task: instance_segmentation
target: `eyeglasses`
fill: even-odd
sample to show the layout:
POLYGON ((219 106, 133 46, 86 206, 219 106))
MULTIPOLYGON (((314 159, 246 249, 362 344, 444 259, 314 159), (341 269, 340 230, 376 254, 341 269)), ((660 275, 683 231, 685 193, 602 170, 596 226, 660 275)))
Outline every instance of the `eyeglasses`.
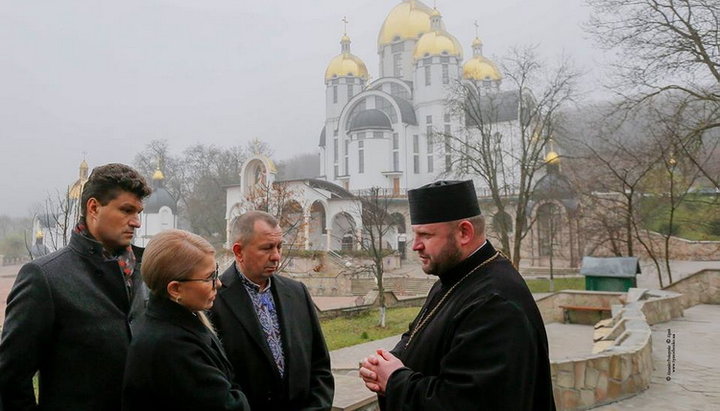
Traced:
POLYGON ((212 288, 215 289, 216 287, 217 281, 219 277, 219 266, 216 262, 216 268, 214 272, 207 278, 203 279, 180 279, 175 281, 182 282, 211 282, 212 288))

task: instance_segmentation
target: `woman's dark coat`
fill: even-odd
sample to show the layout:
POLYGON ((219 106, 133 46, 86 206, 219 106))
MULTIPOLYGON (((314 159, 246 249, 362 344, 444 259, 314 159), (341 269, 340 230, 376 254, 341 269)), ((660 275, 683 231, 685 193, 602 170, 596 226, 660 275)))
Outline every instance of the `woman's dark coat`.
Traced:
POLYGON ((232 369, 217 338, 200 320, 197 316, 184 307, 165 298, 151 295, 146 314, 134 329, 134 338, 130 346, 124 380, 122 409, 127 411, 150 410, 202 410, 206 411, 221 410, 250 410, 245 396, 236 385, 231 382, 232 369))

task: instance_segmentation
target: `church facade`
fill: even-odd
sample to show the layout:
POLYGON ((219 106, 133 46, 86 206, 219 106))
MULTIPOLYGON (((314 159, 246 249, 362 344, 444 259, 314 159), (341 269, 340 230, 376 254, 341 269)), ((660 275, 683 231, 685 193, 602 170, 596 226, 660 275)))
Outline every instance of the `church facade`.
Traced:
MULTIPOLYGON (((372 81, 365 61, 352 53, 350 37, 345 32, 340 40, 340 53, 330 60, 324 74, 326 105, 324 122, 319 139, 320 168, 316 179, 276 180, 277 171, 271 160, 259 155, 248 160, 242 168, 240 184, 227 187, 226 210, 228 247, 231 247, 230 228, 233 217, 255 207, 272 211, 271 198, 276 198, 275 213, 286 226, 295 226, 292 243, 307 250, 336 250, 359 249, 363 241, 363 202, 357 198, 366 196, 369 190, 380 188, 383 195, 392 197, 387 210, 395 224, 384 240, 388 246, 404 254, 412 236, 408 214, 406 191, 440 179, 473 179, 491 230, 495 217, 482 198, 489 196, 484 179, 458 171, 458 154, 463 136, 469 133, 464 114, 453 112, 449 101, 458 85, 471 88, 479 98, 502 103, 492 121, 494 131, 505 134, 503 150, 512 154, 519 141, 519 92, 501 90, 502 74, 494 62, 483 55, 483 42, 477 37, 470 42, 471 54, 466 59, 461 42, 448 31, 441 13, 419 1, 404 0, 392 8, 381 25, 377 40, 378 76, 372 81)), ((508 185, 513 185, 517 168, 511 154, 502 159, 508 185)), ((533 256, 539 248, 529 244, 526 255, 533 256)), ((542 203, 536 202, 529 215, 534 216, 542 203)), ((532 259, 533 263, 542 263, 541 259, 532 259)), ((501 216, 506 222, 509 216, 501 216)))

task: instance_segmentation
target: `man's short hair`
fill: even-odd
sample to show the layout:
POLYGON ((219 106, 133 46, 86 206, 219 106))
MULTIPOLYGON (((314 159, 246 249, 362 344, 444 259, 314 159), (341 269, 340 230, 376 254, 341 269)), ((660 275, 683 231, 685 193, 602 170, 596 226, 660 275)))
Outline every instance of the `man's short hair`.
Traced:
POLYGON ((256 221, 262 221, 274 228, 279 225, 278 220, 270 214, 266 212, 257 210, 249 211, 235 218, 232 223, 231 232, 231 237, 234 243, 239 243, 242 245, 246 245, 252 238, 254 234, 254 229, 256 221))
POLYGON ((462 219, 468 221, 473 225, 475 234, 477 236, 485 233, 485 219, 483 215, 478 215, 476 216, 470 217, 466 219, 462 219))
POLYGON ((87 181, 84 185, 81 197, 81 216, 86 218, 87 207, 87 203, 90 198, 95 198, 101 205, 105 205, 117 197, 123 191, 131 193, 137 196, 141 200, 150 195, 152 191, 144 178, 135 170, 127 165, 116 163, 112 163, 94 168, 87 181))

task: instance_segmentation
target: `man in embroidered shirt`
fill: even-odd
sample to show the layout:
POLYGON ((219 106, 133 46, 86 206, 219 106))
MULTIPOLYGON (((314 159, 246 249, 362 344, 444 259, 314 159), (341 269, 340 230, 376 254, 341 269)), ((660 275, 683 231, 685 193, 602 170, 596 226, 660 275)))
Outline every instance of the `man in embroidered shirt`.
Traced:
POLYGON ((252 409, 265 410, 329 410, 332 405, 334 383, 330 368, 329 356, 311 297, 303 284, 276 274, 281 260, 283 233, 276 219, 265 212, 251 211, 236 218, 232 225, 233 252, 236 262, 221 275, 222 286, 212 309, 212 318, 230 361, 233 365, 236 379, 245 394, 252 409))
POLYGON ((125 362, 131 336, 130 323, 144 311, 147 293, 140 275, 141 250, 131 246, 134 230, 140 227, 139 215, 143 208, 142 200, 151 193, 143 177, 130 167, 120 164, 108 164, 94 169, 81 192, 81 219, 73 231, 67 247, 32 261, 21 268, 9 296, 0 349, 0 398, 5 411, 38 409, 89 410, 119 410, 125 362), (33 389, 33 374, 39 373, 38 402, 33 389))
POLYGON ((417 252, 424 272, 440 277, 430 291, 424 306, 392 352, 381 350, 361 361, 360 375, 369 389, 378 393, 381 408, 387 410, 554 410, 546 332, 538 309, 522 278, 509 261, 492 247, 484 232, 484 219, 481 215, 472 181, 439 181, 408 192, 412 227, 414 234, 413 250, 417 252))

